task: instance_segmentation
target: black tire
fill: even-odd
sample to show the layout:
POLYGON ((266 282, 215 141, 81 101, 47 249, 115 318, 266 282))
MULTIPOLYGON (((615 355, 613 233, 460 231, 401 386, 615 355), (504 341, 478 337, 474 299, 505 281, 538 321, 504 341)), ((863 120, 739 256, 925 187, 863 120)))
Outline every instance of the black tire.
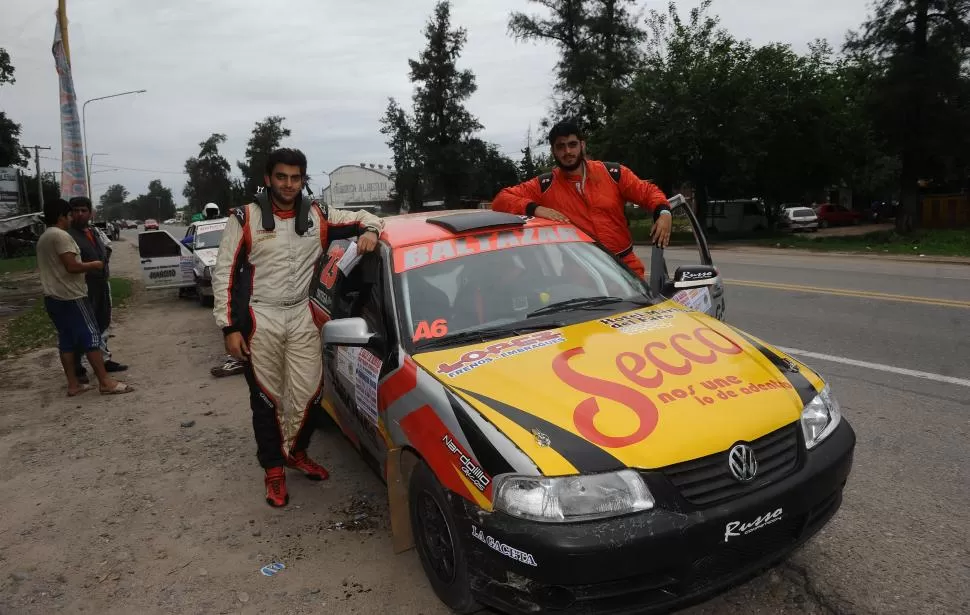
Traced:
POLYGON ((456 613, 469 614, 482 608, 472 597, 466 557, 457 525, 451 512, 451 507, 444 489, 424 461, 419 461, 414 468, 409 481, 409 504, 411 523, 415 543, 424 572, 438 598, 456 613))
POLYGON ((202 291, 201 285, 197 281, 196 285, 195 292, 197 300, 200 306, 209 308, 213 307, 214 303, 214 297, 210 296, 206 296, 202 291))

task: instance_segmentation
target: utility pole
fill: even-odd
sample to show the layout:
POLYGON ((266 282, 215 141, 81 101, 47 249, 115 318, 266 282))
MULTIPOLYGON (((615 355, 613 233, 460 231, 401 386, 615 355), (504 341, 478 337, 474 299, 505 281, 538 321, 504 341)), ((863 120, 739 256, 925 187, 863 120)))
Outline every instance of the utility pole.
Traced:
MULTIPOLYGON (((43 212, 44 205, 43 186, 40 169, 40 163, 39 150, 50 150, 52 147, 44 147, 37 145, 31 146, 34 150, 35 168, 37 176, 37 180, 39 204, 39 211, 43 212)), ((28 200, 28 213, 29 211, 29 198, 28 200)))
POLYGON ((161 198, 162 197, 158 196, 153 197, 156 199, 157 205, 157 217, 159 222, 160 222, 162 217, 160 212, 161 202, 161 198))

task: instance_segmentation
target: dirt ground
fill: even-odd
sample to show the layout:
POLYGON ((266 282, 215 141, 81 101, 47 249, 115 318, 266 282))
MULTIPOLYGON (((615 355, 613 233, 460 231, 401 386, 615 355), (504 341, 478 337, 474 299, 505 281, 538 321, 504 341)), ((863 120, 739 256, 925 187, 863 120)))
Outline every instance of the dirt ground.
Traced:
MULTIPOLYGON (((332 471, 331 479, 319 484, 294 475, 289 482, 290 506, 273 510, 263 501, 262 472, 256 461, 246 387, 241 375, 215 380, 208 371, 223 359, 222 340, 209 311, 170 292, 149 293, 137 288, 130 306, 116 312, 111 348, 116 359, 131 366, 123 378, 138 388, 134 394, 104 398, 93 392, 67 399, 62 372, 53 347, 0 363, 5 374, 0 387, 0 614, 90 613, 305 613, 435 615, 447 613, 429 588, 414 550, 396 556, 392 551, 385 487, 340 434, 317 432, 309 453, 332 471), (260 567, 279 561, 287 567, 272 577, 261 574, 260 567)), ((688 611, 697 615, 732 611, 759 614, 835 612, 804 574, 801 561, 818 557, 818 543, 830 539, 825 534, 786 564, 721 597, 688 611)), ((113 273, 139 279, 138 260, 130 240, 115 242, 113 273)))
MULTIPOLYGON (((2 363, 5 376, 0 384, 0 613, 424 613, 445 613, 426 584, 414 550, 395 557, 391 548, 384 486, 341 437, 317 431, 309 452, 332 471, 331 479, 319 484, 294 475, 289 482, 291 505, 279 511, 266 506, 262 496, 262 473, 256 461, 246 388, 241 375, 217 380, 208 371, 223 359, 221 336, 207 310, 170 292, 137 292, 131 307, 117 311, 111 347, 116 359, 131 366, 122 378, 138 388, 134 394, 112 397, 92 392, 68 399, 55 349, 45 349, 2 363), (287 567, 270 578, 260 573, 260 567, 279 561, 287 567)), ((130 242, 117 241, 112 272, 137 279, 138 258, 130 242)))

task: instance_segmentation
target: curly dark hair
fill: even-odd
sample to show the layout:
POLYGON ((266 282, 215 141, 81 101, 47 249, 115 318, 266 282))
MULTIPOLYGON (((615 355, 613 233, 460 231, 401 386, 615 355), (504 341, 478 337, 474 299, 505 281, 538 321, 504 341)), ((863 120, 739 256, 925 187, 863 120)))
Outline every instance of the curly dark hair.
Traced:
POLYGON ((270 153, 267 159, 265 170, 265 175, 272 175, 274 167, 278 164, 290 165, 299 167, 302 175, 306 176, 307 162, 305 154, 298 149, 290 148, 279 148, 270 153))

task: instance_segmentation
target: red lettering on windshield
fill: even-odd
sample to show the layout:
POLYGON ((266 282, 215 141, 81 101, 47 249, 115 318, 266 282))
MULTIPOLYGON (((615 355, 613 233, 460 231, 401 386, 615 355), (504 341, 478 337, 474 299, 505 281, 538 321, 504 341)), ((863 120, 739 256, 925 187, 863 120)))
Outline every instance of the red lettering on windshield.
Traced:
POLYGON ((438 241, 395 249, 394 254, 394 270, 399 273, 420 267, 478 253, 514 248, 527 245, 547 244, 571 242, 593 242, 588 235, 572 227, 561 226, 544 226, 536 228, 523 228, 498 231, 486 234, 438 241))

